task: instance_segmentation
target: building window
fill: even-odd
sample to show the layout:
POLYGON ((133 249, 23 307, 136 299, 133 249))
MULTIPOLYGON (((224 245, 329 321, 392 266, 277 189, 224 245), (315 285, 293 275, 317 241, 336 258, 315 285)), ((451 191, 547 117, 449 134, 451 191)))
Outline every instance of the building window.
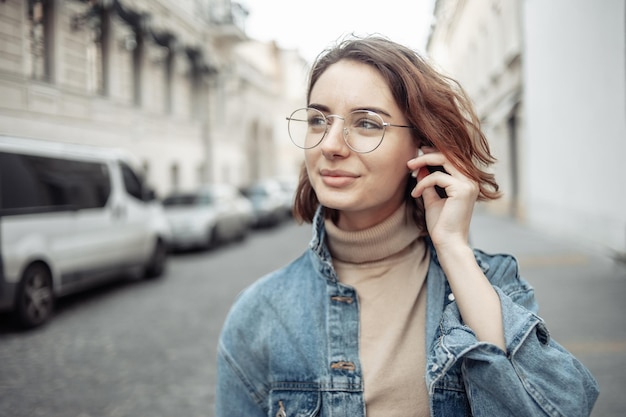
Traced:
POLYGON ((110 49, 110 43, 111 23, 110 14, 100 6, 96 5, 94 0, 83 12, 74 14, 71 18, 71 27, 73 31, 81 31, 81 35, 87 39, 85 50, 86 64, 85 63, 86 83, 85 89, 88 93, 104 95, 108 95, 108 64, 110 49))
POLYGON ((175 57, 173 52, 171 48, 168 48, 168 51, 165 57, 164 63, 165 67, 164 72, 164 108, 166 114, 172 114, 173 110, 173 85, 174 65, 175 57))
POLYGON ((189 85, 190 87, 189 96, 190 98, 191 118, 196 120, 200 120, 204 117, 204 113, 203 108, 201 104, 202 83, 201 72, 194 60, 193 60, 191 63, 190 77, 190 81, 189 85))
POLYGON ((33 79, 44 81, 51 81, 51 48, 52 42, 51 38, 52 30, 51 26, 52 20, 52 7, 50 1, 33 1, 29 2, 29 31, 30 49, 29 53, 30 63, 30 74, 33 79))
POLYGON ((96 16, 91 18, 88 32, 90 38, 87 47, 87 86, 88 92, 104 95, 107 94, 107 64, 108 54, 107 54, 109 43, 109 22, 108 13, 102 11, 96 16))
POLYGON ((150 162, 147 160, 143 160, 142 167, 142 174, 143 178, 149 178, 150 174, 150 162))
POLYGON ((203 57, 201 50, 197 48, 188 48, 186 51, 188 60, 189 72, 189 78, 188 87, 189 85, 188 104, 190 107, 189 113, 191 118, 197 120, 204 120, 207 116, 207 111, 209 104, 209 96, 208 91, 213 88, 216 88, 215 94, 217 94, 217 87, 219 83, 216 78, 209 79, 209 75, 215 74, 208 65, 203 57))
POLYGON ((171 181, 171 187, 174 191, 175 190, 179 189, 180 184, 179 171, 179 166, 176 162, 171 165, 170 171, 171 181))
POLYGON ((206 177, 207 177, 206 173, 207 169, 207 165, 203 162, 198 165, 197 170, 197 179, 198 183, 202 184, 206 182, 206 177))
POLYGON ((143 66, 144 44, 144 39, 139 30, 141 29, 135 28, 134 38, 135 40, 135 46, 132 51, 133 83, 133 104, 138 107, 142 105, 142 84, 143 80, 142 76, 143 66))

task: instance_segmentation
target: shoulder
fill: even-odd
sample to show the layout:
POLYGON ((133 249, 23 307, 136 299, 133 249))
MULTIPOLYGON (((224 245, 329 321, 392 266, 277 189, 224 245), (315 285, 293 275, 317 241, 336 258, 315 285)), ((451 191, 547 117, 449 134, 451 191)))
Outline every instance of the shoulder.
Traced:
POLYGON ((534 306, 534 288, 522 276, 520 272, 519 262, 513 255, 502 253, 488 253, 478 249, 474 249, 474 254, 477 262, 481 269, 492 285, 499 288, 505 294, 509 296, 517 302, 529 307, 534 306))
POLYGON ((303 294, 314 295, 317 290, 315 288, 322 284, 321 279, 313 279, 316 274, 310 258, 310 252, 306 251, 299 257, 283 267, 260 278, 240 293, 234 301, 228 314, 224 328, 226 330, 230 328, 246 327, 261 320, 287 312, 292 304, 303 298, 303 294))
MULTIPOLYGON (((519 265, 517 259, 512 255, 505 253, 489 253, 477 248, 473 248, 473 252, 476 262, 492 285, 501 286, 509 284, 513 284, 520 281, 519 265)), ((437 251, 431 241, 427 238, 427 242, 431 255, 431 259, 437 268, 441 269, 437 251)))
POLYGON ((310 251, 305 251, 302 255, 292 261, 288 264, 263 276, 241 292, 235 301, 235 305, 252 303, 255 300, 263 300, 267 298, 272 298, 279 295, 283 296, 292 291, 297 291, 310 280, 311 275, 315 273, 310 257, 310 251))
MULTIPOLYGON (((532 297, 534 291, 532 287, 521 275, 518 261, 513 255, 505 253, 489 253, 474 247, 473 252, 476 262, 484 274, 492 285, 499 288, 502 292, 515 298, 518 296, 524 299, 532 297)), ((435 262, 430 264, 443 275, 437 253, 432 242, 428 240, 428 244, 431 251, 431 260, 435 262)))
POLYGON ((260 375, 264 373, 263 368, 271 356, 282 352, 289 358, 288 350, 293 348, 294 344, 312 346, 319 337, 324 315, 323 302, 326 291, 326 283, 313 266, 309 250, 288 265, 264 276, 240 293, 234 302, 227 316, 220 334, 219 350, 224 355, 230 356, 232 361, 249 370, 256 369, 260 375))
POLYGON ((514 277, 519 275, 519 265, 517 259, 512 255, 504 253, 489 253, 479 249, 475 249, 473 250, 476 261, 485 274, 490 280, 494 279, 503 278, 514 277))

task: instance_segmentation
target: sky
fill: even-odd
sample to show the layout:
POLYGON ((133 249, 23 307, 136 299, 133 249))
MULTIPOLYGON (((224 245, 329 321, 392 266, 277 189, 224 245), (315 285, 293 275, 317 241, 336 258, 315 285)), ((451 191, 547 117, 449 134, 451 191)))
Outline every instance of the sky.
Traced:
POLYGON ((284 49, 298 49, 305 59, 313 61, 317 54, 343 36, 353 33, 358 35, 373 34, 380 34, 414 49, 425 52, 425 46, 431 23, 434 0, 389 0, 374 2, 363 0, 318 0, 310 1, 288 0, 240 0, 248 9, 250 13, 246 21, 246 33, 253 39, 264 41, 275 41, 284 49))

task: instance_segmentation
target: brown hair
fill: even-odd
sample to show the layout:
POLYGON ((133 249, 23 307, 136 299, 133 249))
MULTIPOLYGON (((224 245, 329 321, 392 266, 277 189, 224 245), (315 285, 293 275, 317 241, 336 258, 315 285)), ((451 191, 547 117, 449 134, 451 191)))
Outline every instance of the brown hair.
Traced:
MULTIPOLYGON (((307 94, 307 104, 310 99, 311 91, 321 74, 333 64, 343 60, 350 60, 373 66, 385 79, 395 101, 404 114, 410 125, 414 126, 414 138, 418 146, 429 144, 443 153, 454 166, 479 185, 478 200, 491 200, 499 197, 498 185, 492 173, 486 171, 487 167, 495 162, 486 139, 480 128, 480 123, 469 99, 458 82, 438 72, 415 51, 382 37, 369 36, 362 38, 352 37, 321 53, 317 58, 310 72, 307 94)), ((294 206, 294 217, 301 222, 311 223, 319 202, 309 180, 304 165, 301 171, 294 206)), ((414 199, 410 194, 416 183, 408 174, 409 179, 404 199, 413 209, 414 218, 421 230, 426 231, 425 217, 422 199, 414 199)), ((326 217, 335 218, 338 214, 336 210, 326 209, 326 217)))

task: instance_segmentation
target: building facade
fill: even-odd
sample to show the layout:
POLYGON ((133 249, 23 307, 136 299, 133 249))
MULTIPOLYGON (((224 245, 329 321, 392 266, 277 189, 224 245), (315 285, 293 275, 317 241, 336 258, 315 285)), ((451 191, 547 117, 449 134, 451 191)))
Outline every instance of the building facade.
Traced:
POLYGON ((215 89, 211 95, 213 112, 212 128, 213 142, 219 144, 215 151, 212 177, 231 183, 251 183, 258 179, 272 177, 293 177, 297 175, 302 158, 302 152, 291 143, 286 128, 286 118, 296 106, 303 107, 308 64, 295 50, 282 50, 274 44, 249 40, 234 47, 230 58, 231 68, 227 71, 221 71, 216 80, 215 89))
POLYGON ((626 173, 621 167, 626 150, 626 2, 622 0, 595 1, 591 0, 554 0, 547 3, 539 0, 436 0, 435 21, 427 48, 430 57, 463 85, 474 102, 498 162, 494 169, 505 195, 499 203, 487 205, 490 210, 511 215, 532 226, 597 247, 606 252, 626 254, 626 195, 623 191, 626 173))
MULTIPOLYGON (((245 34, 246 10, 238 3, 226 0, 5 0, 0 6, 0 134, 128 149, 141 161, 148 181, 161 196, 175 190, 192 188, 204 182, 228 182, 241 186, 261 176, 277 175, 289 169, 282 165, 295 165, 294 161, 266 160, 276 155, 274 125, 283 88, 280 67, 284 65, 304 65, 302 60, 294 59, 284 63, 291 51, 270 50, 265 58, 277 69, 266 71, 257 67, 260 59, 252 60, 237 51, 250 41, 245 34)), ((263 52, 269 48, 258 45, 263 52)))
POLYGON ((460 0, 438 0, 435 4, 435 23, 427 44, 428 54, 443 72, 458 80, 474 103, 492 150, 498 159, 498 163, 495 167, 495 174, 504 192, 502 199, 492 204, 491 208, 501 213, 510 213, 520 217, 524 216, 523 193, 525 189, 523 168, 524 104, 522 99, 523 85, 522 63, 521 0, 478 0, 474 1, 460 0))

